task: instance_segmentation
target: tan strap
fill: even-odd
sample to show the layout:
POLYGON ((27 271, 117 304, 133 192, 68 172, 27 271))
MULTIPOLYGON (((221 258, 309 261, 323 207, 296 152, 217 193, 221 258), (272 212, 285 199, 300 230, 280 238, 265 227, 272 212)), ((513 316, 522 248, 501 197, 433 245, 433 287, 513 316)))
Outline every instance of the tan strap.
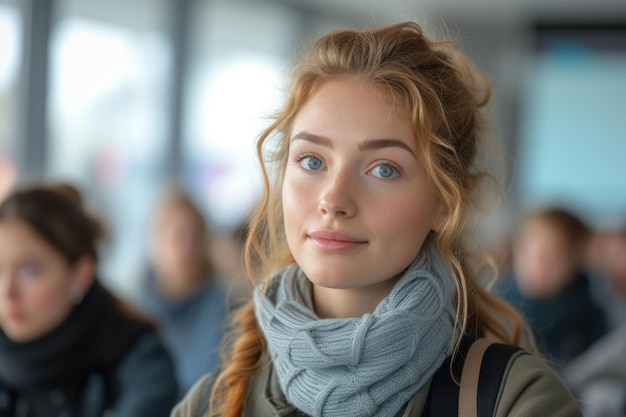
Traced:
POLYGON ((459 395, 459 408, 458 417, 477 417, 477 412, 478 408, 477 403, 478 385, 482 360, 487 349, 493 342, 483 338, 475 341, 471 346, 465 360, 461 376, 459 395))

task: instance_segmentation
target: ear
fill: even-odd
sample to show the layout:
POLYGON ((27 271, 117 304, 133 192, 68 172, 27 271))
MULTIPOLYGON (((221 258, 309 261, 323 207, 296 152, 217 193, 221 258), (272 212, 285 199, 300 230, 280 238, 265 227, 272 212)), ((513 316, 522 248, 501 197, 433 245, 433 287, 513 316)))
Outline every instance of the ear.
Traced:
POLYGON ((72 290, 84 295, 91 287, 95 280, 95 261, 93 257, 89 255, 84 255, 78 259, 73 267, 73 279, 72 290))

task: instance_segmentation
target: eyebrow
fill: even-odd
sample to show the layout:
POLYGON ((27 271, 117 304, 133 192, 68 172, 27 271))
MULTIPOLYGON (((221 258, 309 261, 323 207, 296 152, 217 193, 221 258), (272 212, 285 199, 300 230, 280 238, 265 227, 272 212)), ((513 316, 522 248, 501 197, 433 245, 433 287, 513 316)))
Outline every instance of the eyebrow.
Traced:
MULTIPOLYGON (((359 144, 357 148, 361 151, 366 151, 382 149, 391 147, 395 147, 403 149, 408 152, 414 157, 417 158, 417 156, 413 150, 405 143, 399 139, 389 138, 383 139, 368 139, 359 144)), ((300 132, 291 138, 291 142, 298 140, 304 140, 316 144, 332 148, 332 141, 326 137, 309 133, 310 132, 300 132)))
POLYGON ((359 144, 358 148, 362 151, 384 149, 384 148, 395 147, 403 149, 410 153, 413 157, 418 158, 414 152, 407 144, 402 141, 398 139, 389 138, 391 139, 369 139, 359 144))

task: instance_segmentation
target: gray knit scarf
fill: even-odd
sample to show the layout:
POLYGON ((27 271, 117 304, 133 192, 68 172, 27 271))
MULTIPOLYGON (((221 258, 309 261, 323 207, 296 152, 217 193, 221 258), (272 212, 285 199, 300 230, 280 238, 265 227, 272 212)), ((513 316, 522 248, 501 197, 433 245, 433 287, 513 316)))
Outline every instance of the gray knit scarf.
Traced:
POLYGON ((453 280, 433 246, 426 246, 403 274, 388 296, 382 300, 372 314, 366 314, 360 318, 336 319, 319 319, 314 312, 312 304, 312 286, 300 268, 294 264, 281 271, 272 281, 265 295, 257 290, 254 296, 257 319, 267 341, 281 387, 290 403, 312 417, 357 416, 394 416, 429 379, 452 351, 455 312, 452 298, 455 292, 453 280))

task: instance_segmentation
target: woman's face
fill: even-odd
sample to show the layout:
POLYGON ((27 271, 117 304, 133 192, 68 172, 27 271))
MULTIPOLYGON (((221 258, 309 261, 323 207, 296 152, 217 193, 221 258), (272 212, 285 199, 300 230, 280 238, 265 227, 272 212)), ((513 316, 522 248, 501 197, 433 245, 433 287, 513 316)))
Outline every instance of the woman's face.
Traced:
POLYGON ((204 229, 191 212, 183 207, 174 206, 166 209, 161 215, 155 231, 153 245, 153 256, 155 267, 160 278, 175 280, 180 279, 197 279, 197 273, 202 271, 206 254, 206 246, 204 242, 204 229))
POLYGON ((522 293, 528 297, 536 299, 551 298, 560 292, 576 276, 578 259, 575 250, 571 248, 566 236, 558 227, 541 218, 527 219, 521 229, 515 246, 514 259, 515 278, 522 293))
POLYGON ((354 289, 372 291, 382 299, 395 284, 396 278, 416 256, 429 232, 437 227, 441 219, 440 202, 418 157, 412 123, 407 112, 397 106, 393 107, 385 96, 368 84, 351 78, 342 78, 327 82, 310 99, 295 118, 290 140, 289 158, 283 185, 283 208, 287 241, 294 258, 314 285, 337 290, 354 289))
POLYGON ((18 220, 1 220, 0 225, 0 327, 10 339, 19 342, 32 341, 48 333, 62 323, 68 316, 72 308, 69 295, 73 287, 77 282, 77 273, 58 252, 45 241, 25 222, 18 220))

